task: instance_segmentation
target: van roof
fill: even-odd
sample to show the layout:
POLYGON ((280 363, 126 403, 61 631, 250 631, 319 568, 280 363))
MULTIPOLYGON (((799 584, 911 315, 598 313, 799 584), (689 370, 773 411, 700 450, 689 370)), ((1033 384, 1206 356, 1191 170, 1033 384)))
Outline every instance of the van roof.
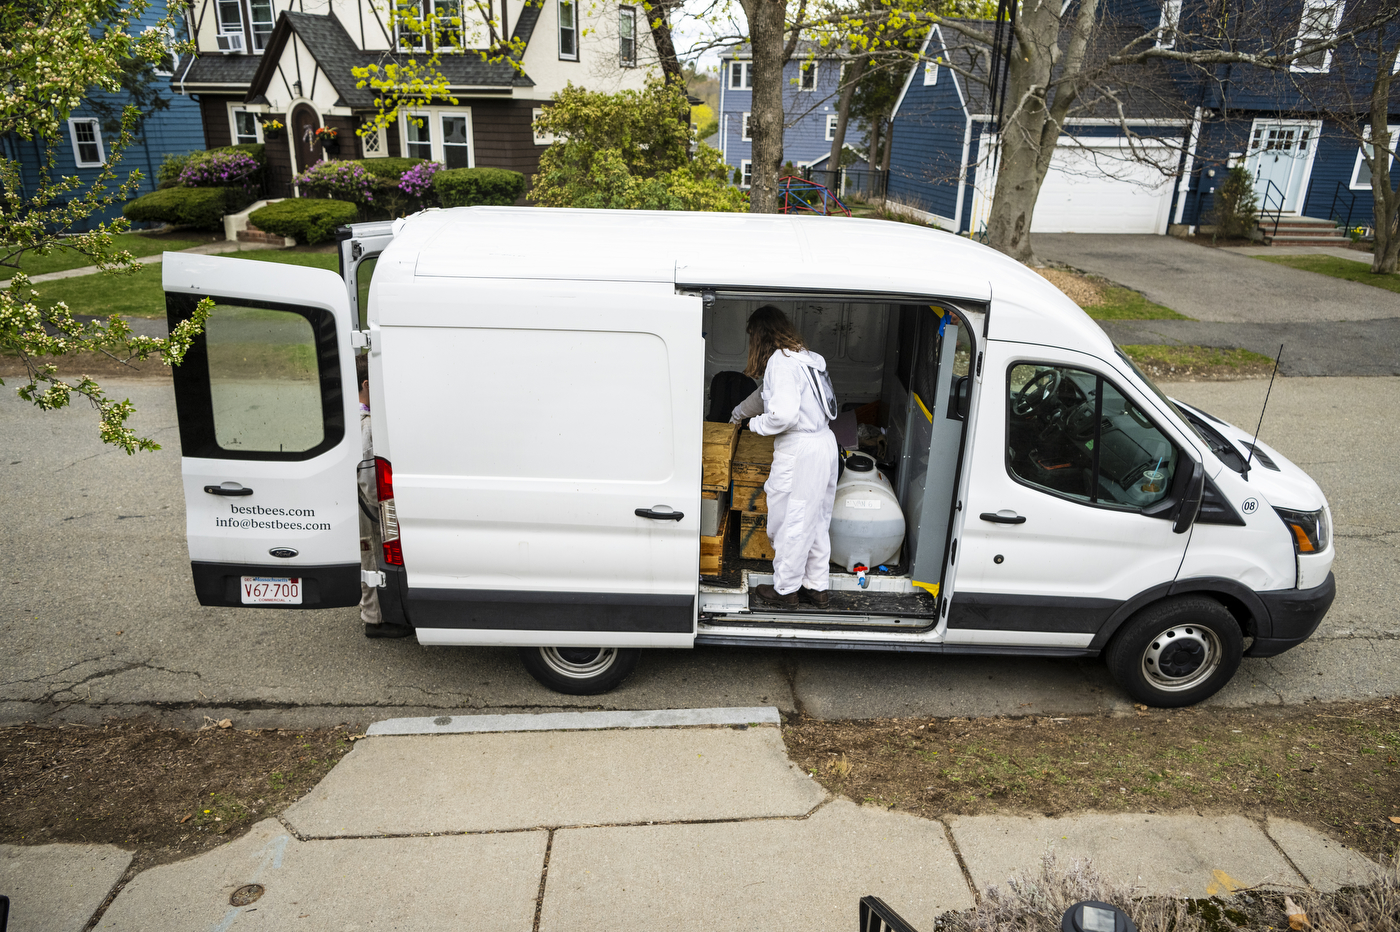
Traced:
POLYGON ((918 225, 878 220, 757 214, 496 207, 473 207, 425 211, 398 223, 395 238, 381 258, 379 275, 392 267, 415 278, 471 278, 651 282, 696 287, 937 297, 991 304, 988 334, 991 338, 1071 347, 1112 359, 1113 347, 1101 328, 1047 280, 1009 257, 968 239, 918 225))

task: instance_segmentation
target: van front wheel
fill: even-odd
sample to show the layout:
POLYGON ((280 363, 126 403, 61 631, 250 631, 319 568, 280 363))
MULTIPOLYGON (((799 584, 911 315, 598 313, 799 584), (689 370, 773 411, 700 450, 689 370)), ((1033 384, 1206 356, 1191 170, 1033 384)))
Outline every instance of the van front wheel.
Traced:
POLYGON ((1117 682, 1137 701, 1154 707, 1183 707, 1199 702, 1216 693, 1233 677, 1241 661, 1244 637, 1234 617, 1222 604, 1207 596, 1187 595, 1161 601, 1142 610, 1117 633, 1107 650, 1107 666, 1117 682))
POLYGON ((557 692, 573 695, 595 695, 608 692, 622 682, 635 669, 641 649, 560 647, 522 647, 518 649, 524 667, 541 684, 557 692))

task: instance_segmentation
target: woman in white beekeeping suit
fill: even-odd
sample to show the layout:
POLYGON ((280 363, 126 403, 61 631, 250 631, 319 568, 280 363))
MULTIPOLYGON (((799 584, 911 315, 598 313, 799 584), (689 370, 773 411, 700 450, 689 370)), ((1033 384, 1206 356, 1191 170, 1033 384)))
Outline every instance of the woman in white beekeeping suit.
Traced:
POLYGON ((746 375, 762 379, 762 386, 732 411, 731 424, 750 417, 749 429, 760 435, 775 437, 773 464, 765 488, 768 509, 767 530, 774 552, 774 585, 760 585, 754 590, 760 601, 780 605, 795 605, 801 600, 824 608, 829 605, 830 524, 838 471, 837 443, 829 425, 838 412, 824 358, 806 348, 800 335, 782 311, 770 305, 757 309, 748 320, 749 347, 746 375))

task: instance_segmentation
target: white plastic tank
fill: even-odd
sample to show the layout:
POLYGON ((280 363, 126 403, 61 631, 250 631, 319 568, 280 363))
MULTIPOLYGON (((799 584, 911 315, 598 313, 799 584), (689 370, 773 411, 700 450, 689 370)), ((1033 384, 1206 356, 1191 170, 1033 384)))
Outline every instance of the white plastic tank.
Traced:
POLYGON ((837 483, 830 530, 832 550, 830 560, 852 572, 857 564, 873 567, 894 561, 900 552, 906 529, 905 519, 892 486, 868 454, 853 452, 848 455, 845 469, 837 483))

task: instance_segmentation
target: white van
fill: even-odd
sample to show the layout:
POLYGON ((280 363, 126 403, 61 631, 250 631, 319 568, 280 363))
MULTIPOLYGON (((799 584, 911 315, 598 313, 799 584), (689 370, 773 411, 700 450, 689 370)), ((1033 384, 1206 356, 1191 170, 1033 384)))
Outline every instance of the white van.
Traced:
POLYGON ((635 667, 639 649, 723 645, 1105 658, 1118 683, 1136 700, 1158 706, 1191 705, 1228 683, 1243 656, 1271 657, 1309 638, 1334 599, 1330 510, 1318 485, 1292 462, 1239 429, 1164 396, 1078 307, 1040 276, 990 249, 944 233, 895 222, 756 215, 463 208, 341 230, 341 273, 219 257, 167 253, 162 270, 172 326, 207 296, 218 303, 205 332, 175 372, 190 557, 200 604, 281 609, 353 606, 359 599, 358 409, 353 356, 367 348, 384 543, 375 583, 386 622, 410 628, 422 645, 515 646, 537 679, 561 692, 592 695, 614 687, 635 667), (771 578, 771 562, 728 558, 724 578, 700 577, 702 423, 711 380, 744 367, 747 314, 764 303, 784 309, 828 364, 842 409, 875 410, 882 460, 908 528, 897 556, 864 577, 833 571, 830 608, 778 609, 757 604, 750 590, 771 578))

